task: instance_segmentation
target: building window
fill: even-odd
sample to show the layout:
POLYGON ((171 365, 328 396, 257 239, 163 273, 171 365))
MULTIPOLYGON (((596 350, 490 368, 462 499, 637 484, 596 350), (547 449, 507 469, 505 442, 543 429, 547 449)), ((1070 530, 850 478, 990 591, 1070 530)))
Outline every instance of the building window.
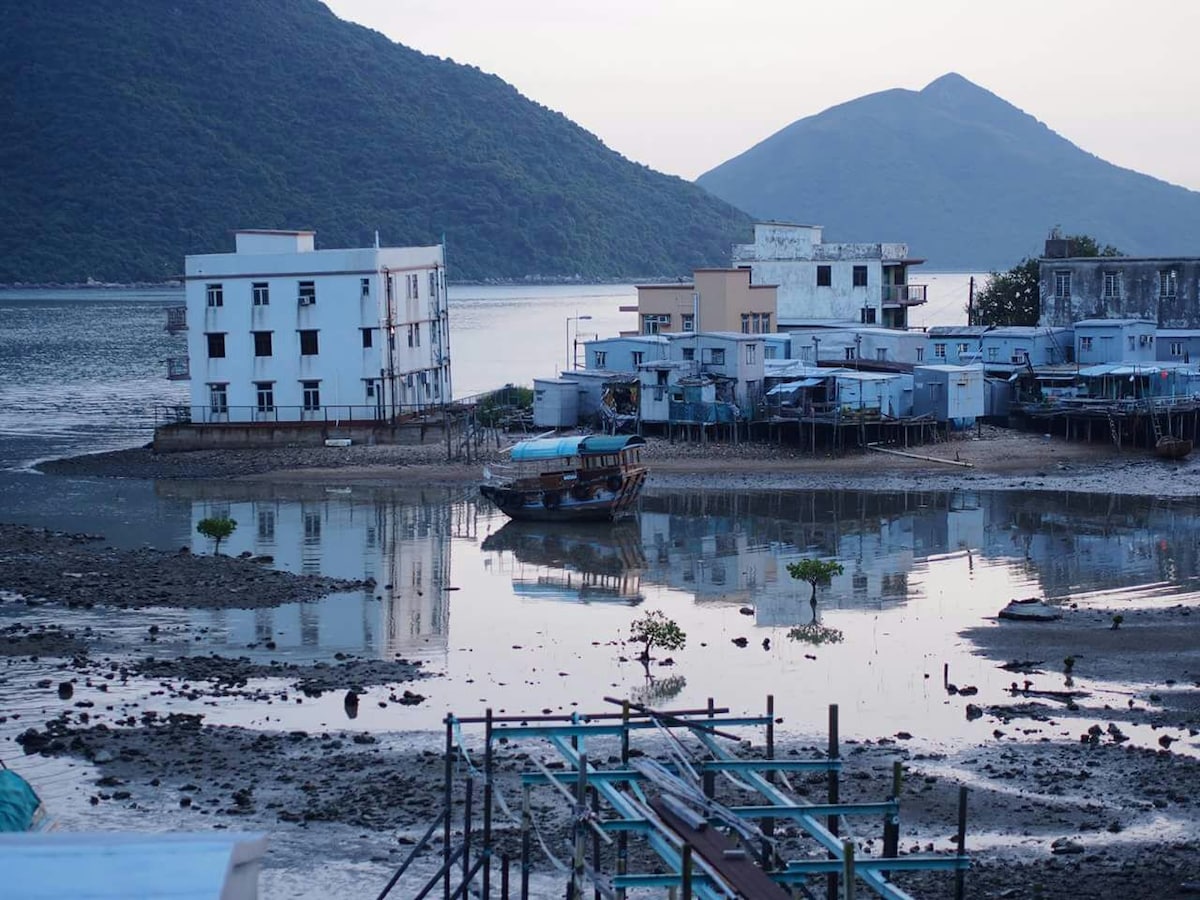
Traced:
POLYGON ((751 316, 747 313, 743 313, 741 316, 741 333, 746 334, 751 334, 751 316))
POLYGON ((633 351, 631 355, 632 361, 632 365, 635 367, 639 366, 643 363, 644 355, 644 351, 633 351))
POLYGON ((817 286, 831 286, 832 280, 832 270, 830 265, 818 265, 816 271, 816 282, 817 286))
POLYGON ((1183 356, 1183 341, 1172 341, 1170 344, 1170 356, 1179 357, 1183 356))
POLYGON ((269 285, 265 282, 256 282, 252 284, 252 306, 264 306, 269 305, 269 285))
POLYGON ((856 347, 845 347, 845 359, 848 361, 852 361, 856 359, 856 347))
POLYGON ((745 361, 749 365, 754 365, 757 361, 757 344, 750 343, 746 345, 745 361))
POLYGON ((257 357, 268 357, 272 356, 272 331, 256 331, 252 332, 254 344, 254 355, 257 357))
POLYGON ((302 330, 299 332, 300 342, 300 352, 302 356, 312 356, 318 354, 318 330, 302 330))
POLYGON ((606 351, 595 350, 593 354, 594 367, 600 369, 604 369, 606 365, 607 353, 606 351))
POLYGON ((415 323, 414 328, 414 338, 416 347, 420 347, 421 343, 420 334, 420 323, 415 323))
POLYGON ((1093 348, 1093 338, 1089 336, 1080 337, 1080 351, 1091 351, 1093 348))
POLYGON ((694 332, 695 328, 695 317, 693 313, 681 314, 681 331, 686 332, 694 332))
POLYGON ((1103 297, 1106 299, 1119 299, 1122 295, 1121 286, 1122 274, 1120 271, 1105 271, 1103 274, 1103 297))
POLYGON ((771 313, 761 313, 762 330, 761 333, 771 333, 771 313))
POLYGON ((965 342, 961 342, 956 345, 956 352, 959 357, 961 357, 969 352, 969 344, 965 342))
POLYGON ((1129 335, 1127 339, 1128 341, 1128 346, 1130 350, 1134 350, 1136 346, 1135 336, 1129 335))
POLYGON ((876 348, 876 357, 877 361, 883 362, 887 360, 887 348, 876 348))
POLYGON ((224 358, 226 354, 225 351, 225 333, 206 333, 208 356, 210 358, 224 358))
POLYGON ((946 357, 946 343, 934 343, 934 354, 935 358, 944 360, 946 357))
POLYGON ((916 347, 916 362, 924 362, 924 347, 916 347))
POLYGON ((649 335, 654 335, 670 329, 671 322, 671 318, 670 314, 642 314, 642 334, 649 335))
POLYGON ((872 307, 864 307, 861 311, 861 320, 862 324, 876 324, 876 310, 872 307))
POLYGON ((725 363, 725 350, 722 348, 709 348, 705 350, 706 362, 712 365, 718 365, 723 366, 725 363))
POLYGON ((1054 284, 1055 282, 1054 295, 1056 299, 1069 299, 1071 296, 1071 272, 1059 270, 1054 273, 1054 284))
POLYGON ((429 295, 432 299, 437 296, 437 271, 429 271, 429 295))
POLYGON ((228 407, 227 384, 221 383, 211 383, 208 385, 210 398, 210 411, 216 415, 222 415, 228 413, 228 407))
POLYGON ((418 299, 418 276, 415 274, 405 276, 406 292, 406 299, 418 299))
POLYGON ((1159 279, 1159 298, 1164 299, 1176 298, 1177 294, 1177 286, 1178 278, 1176 270, 1162 270, 1158 273, 1159 279))
POLYGON ((852 285, 855 287, 867 287, 868 283, 868 268, 864 265, 854 265, 852 272, 852 285))
POLYGON ((993 346, 988 348, 988 357, 989 361, 993 361, 997 360, 998 356, 998 347, 993 346))
POLYGON ((682 359, 686 361, 693 361, 695 358, 695 347, 684 347, 682 350, 682 359))
POLYGON ((367 349, 372 347, 373 343, 372 328, 361 328, 361 341, 363 349, 367 349))
POLYGON ((257 511, 258 529, 258 537, 262 540, 273 540, 275 535, 275 509, 261 509, 257 511))
POLYGON ((303 410, 310 412, 320 410, 320 381, 301 381, 303 410))
POLYGON ((223 307, 223 285, 219 283, 206 284, 206 301, 208 307, 223 307))
POLYGON ((307 306, 316 304, 315 281, 301 281, 298 285, 298 302, 300 306, 307 306))
POLYGON ((366 299, 370 297, 370 278, 360 278, 360 299, 366 299))
POLYGON ((275 406, 274 403, 273 382, 255 382, 257 412, 266 413, 274 411, 275 406))
POLYGON ((1017 365, 1031 365, 1028 349, 1023 348, 1015 348, 1010 359, 1011 363, 1017 365))

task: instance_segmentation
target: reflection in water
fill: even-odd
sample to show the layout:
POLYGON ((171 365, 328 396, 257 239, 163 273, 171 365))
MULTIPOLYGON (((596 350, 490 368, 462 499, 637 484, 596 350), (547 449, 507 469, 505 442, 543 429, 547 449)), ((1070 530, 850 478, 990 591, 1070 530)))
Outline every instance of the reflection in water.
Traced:
POLYGON ((653 706, 675 698, 681 693, 688 683, 683 675, 674 675, 666 677, 654 677, 648 675, 645 684, 632 690, 630 698, 634 702, 649 706, 653 706))
MULTIPOLYGON (((281 568, 300 573, 313 562, 327 576, 375 579, 375 588, 267 610, 186 611, 202 637, 195 652, 246 653, 290 657, 329 658, 334 652, 419 658, 441 677, 427 681, 429 701, 404 711, 406 726, 437 728, 444 712, 491 706, 511 710, 588 708, 606 693, 700 706, 710 696, 735 709, 757 708, 766 692, 777 692, 780 713, 793 722, 818 721, 829 702, 853 708, 859 735, 919 728, 926 735, 959 735, 965 726, 991 730, 985 719, 970 725, 961 704, 929 686, 946 664, 957 680, 978 687, 982 704, 1007 702, 1011 675, 973 652, 959 634, 991 619, 1014 596, 1090 605, 1195 602, 1200 505, 1193 501, 1095 497, 1051 493, 921 492, 874 494, 847 491, 647 493, 636 521, 586 527, 507 522, 465 490, 205 484, 162 483, 157 490, 190 503, 190 526, 220 507, 243 524, 229 540, 228 552, 271 556, 281 568), (642 667, 620 662, 642 598, 688 633, 687 647, 673 654, 678 675, 645 680, 642 667), (808 585, 788 576, 787 565, 807 557, 834 560, 845 568, 821 591, 815 616, 808 585)), ((289 727, 274 716, 313 716, 294 725, 309 728, 351 714, 333 697, 331 711, 307 703, 288 713, 272 707, 272 726, 289 727)), ((395 728, 397 715, 370 699, 357 710, 356 728, 395 728)), ((1124 702, 1115 692, 1139 687, 1101 684, 1076 676, 1099 703, 1124 702)), ((1062 689, 1062 670, 1031 674, 1034 689, 1062 689)), ((235 722, 240 713, 209 711, 235 722)))
POLYGON ((642 601, 641 578, 646 566, 640 529, 635 522, 575 524, 510 521, 481 542, 481 550, 498 554, 492 565, 494 572, 510 571, 515 594, 522 596, 538 596, 594 602, 616 601, 634 605, 642 601))
POLYGON ((840 629, 823 625, 815 621, 791 628, 788 632, 788 638, 795 641, 816 645, 839 643, 844 641, 844 632, 840 629))

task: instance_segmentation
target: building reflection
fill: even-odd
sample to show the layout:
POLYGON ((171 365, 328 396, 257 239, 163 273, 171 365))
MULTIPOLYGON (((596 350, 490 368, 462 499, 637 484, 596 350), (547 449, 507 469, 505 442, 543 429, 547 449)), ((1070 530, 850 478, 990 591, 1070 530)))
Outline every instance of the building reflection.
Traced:
POLYGON ((194 528, 203 517, 227 515, 240 525, 222 546, 222 552, 272 558, 274 566, 292 572, 374 582, 375 587, 329 596, 318 601, 286 604, 266 609, 225 611, 221 625, 232 642, 273 642, 279 650, 357 652, 385 658, 445 653, 449 622, 448 585, 454 504, 445 491, 409 492, 384 489, 164 482, 159 492, 191 500, 192 551, 210 554, 211 546, 194 528))
POLYGON ((820 592, 822 607, 877 609, 905 601, 910 596, 910 574, 929 560, 950 555, 964 557, 971 568, 977 559, 1010 564, 1038 582, 1045 596, 1056 599, 1123 586, 1195 579, 1200 538, 1200 508, 1191 500, 1038 492, 908 492, 806 491, 737 492, 703 491, 686 493, 652 493, 644 497, 639 519, 648 565, 645 580, 690 593, 698 603, 752 605, 758 624, 792 626, 813 623, 807 588, 788 576, 787 565, 809 556, 840 561, 845 571, 820 592))
POLYGON ((191 502, 192 550, 207 553, 212 549, 194 529, 200 518, 231 515, 240 525, 221 551, 273 557, 276 567, 349 579, 373 579, 377 587, 269 609, 195 613, 239 643, 274 642, 281 651, 341 651, 390 657, 446 653, 449 624, 451 545, 461 546, 461 565, 475 567, 475 553, 488 577, 504 577, 517 597, 637 604, 652 585, 684 593, 700 605, 750 607, 761 626, 821 626, 820 614, 830 609, 880 610, 910 600, 929 561, 948 556, 961 557, 967 565, 1008 566, 1052 600, 1126 587, 1169 593, 1196 588, 1200 548, 1200 503, 1193 500, 1086 495, 1065 492, 649 491, 635 520, 595 526, 508 522, 469 491, 159 482, 158 492, 191 502), (788 576, 787 564, 809 557, 838 560, 845 570, 821 590, 817 622, 808 603, 809 588, 788 576))
POLYGON ((484 539, 480 547, 488 555, 492 572, 509 574, 514 591, 518 596, 594 602, 621 602, 632 605, 642 602, 641 581, 646 565, 641 532, 635 522, 576 524, 509 521, 484 539))

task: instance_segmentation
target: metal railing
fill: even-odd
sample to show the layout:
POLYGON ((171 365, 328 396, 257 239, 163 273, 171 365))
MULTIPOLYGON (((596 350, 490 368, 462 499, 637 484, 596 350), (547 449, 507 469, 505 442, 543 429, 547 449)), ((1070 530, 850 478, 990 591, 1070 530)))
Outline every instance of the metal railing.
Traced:
POLYGON ((377 405, 332 405, 311 409, 300 406, 275 406, 261 408, 257 406, 227 406, 215 408, 209 404, 159 406, 155 408, 156 426, 175 424, 214 425, 320 424, 333 427, 360 423, 401 421, 431 414, 441 414, 442 404, 420 404, 399 406, 393 411, 377 405))
POLYGON ((173 381, 190 379, 190 368, 189 357, 171 357, 166 359, 167 367, 167 379, 173 381))

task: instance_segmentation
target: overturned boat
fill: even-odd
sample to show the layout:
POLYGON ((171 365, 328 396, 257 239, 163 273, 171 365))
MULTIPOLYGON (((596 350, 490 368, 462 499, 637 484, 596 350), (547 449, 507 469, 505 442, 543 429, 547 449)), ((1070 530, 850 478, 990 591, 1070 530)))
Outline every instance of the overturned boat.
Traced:
POLYGON ((513 520, 560 521, 607 521, 632 513, 647 476, 647 469, 641 464, 640 451, 646 441, 640 436, 589 435, 555 438, 537 438, 520 442, 509 449, 511 465, 485 467, 480 493, 513 520))

